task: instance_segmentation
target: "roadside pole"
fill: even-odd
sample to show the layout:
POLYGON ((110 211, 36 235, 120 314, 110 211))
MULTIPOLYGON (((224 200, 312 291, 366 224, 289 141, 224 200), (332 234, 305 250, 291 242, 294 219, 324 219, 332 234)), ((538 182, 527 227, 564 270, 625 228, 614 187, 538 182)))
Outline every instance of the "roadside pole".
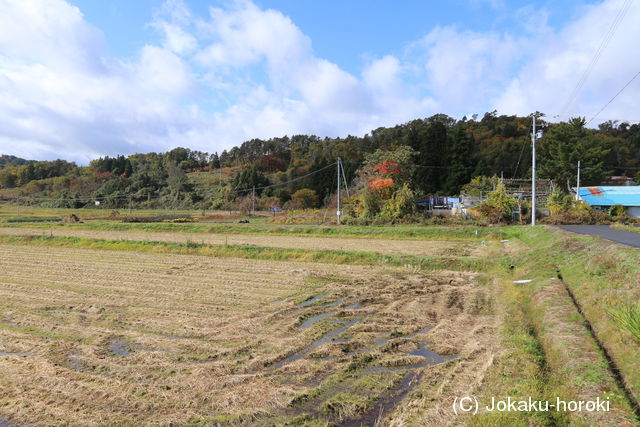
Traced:
POLYGON ((532 206, 531 226, 536 226, 536 115, 535 112, 532 116, 532 132, 531 136, 532 142, 532 206))
POLYGON ((341 178, 340 169, 340 165, 341 159, 338 157, 336 165, 337 165, 337 213, 336 211, 337 217, 337 224, 340 225, 341 223, 341 204, 340 183, 341 178))
POLYGON ((580 161, 578 161, 577 166, 578 167, 577 172, 577 183, 576 196, 576 200, 579 201, 580 199, 579 193, 580 191, 580 161))
POLYGON ((253 186, 252 191, 252 204, 251 215, 254 216, 255 216, 255 186, 253 186))

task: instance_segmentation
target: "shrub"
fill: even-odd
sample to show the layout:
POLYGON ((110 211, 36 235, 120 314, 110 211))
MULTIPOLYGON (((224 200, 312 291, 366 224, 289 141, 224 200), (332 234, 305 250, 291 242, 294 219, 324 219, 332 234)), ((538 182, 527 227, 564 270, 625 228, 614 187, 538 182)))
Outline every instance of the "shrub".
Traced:
POLYGON ((500 180, 495 190, 489 193, 488 199, 477 207, 478 212, 491 223, 510 222, 512 218, 512 212, 517 209, 518 205, 516 199, 508 194, 502 181, 500 180))
POLYGON ((597 212, 588 204, 582 201, 577 201, 570 199, 570 204, 564 206, 557 212, 549 217, 544 219, 542 223, 549 224, 605 224, 609 223, 609 215, 605 212, 597 212))
POLYGON ((617 204, 611 206, 608 213, 614 219, 620 218, 621 217, 626 216, 626 209, 623 205, 617 204))
POLYGON ((304 209, 311 208, 318 208, 320 200, 317 194, 314 190, 306 188, 302 189, 298 190, 291 196, 291 205, 300 208, 304 209))
POLYGON ((394 222, 402 218, 408 217, 414 213, 416 209, 415 206, 415 200, 416 198, 414 192, 409 187, 407 183, 405 183, 395 192, 393 194, 383 205, 380 215, 383 220, 394 222))

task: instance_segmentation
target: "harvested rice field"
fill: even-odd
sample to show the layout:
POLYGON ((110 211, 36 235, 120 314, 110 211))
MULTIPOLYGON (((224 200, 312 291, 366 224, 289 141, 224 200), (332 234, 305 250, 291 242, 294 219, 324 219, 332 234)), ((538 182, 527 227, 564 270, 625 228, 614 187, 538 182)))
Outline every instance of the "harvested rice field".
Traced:
POLYGON ((272 425, 285 422, 366 425, 392 412, 398 402, 429 371, 431 381, 440 385, 443 403, 453 390, 463 390, 470 385, 464 380, 451 379, 449 372, 461 369, 473 376, 483 369, 491 353, 496 331, 487 291, 472 274, 447 272, 426 276, 408 269, 382 270, 378 268, 175 255, 0 245, 0 355, 0 415, 17 424, 138 424, 192 424, 203 423, 272 425), (473 363, 463 362, 470 353, 475 355, 473 363))
POLYGON ((28 228, 24 227, 16 228, 0 227, 0 235, 41 236, 59 236, 98 239, 171 242, 182 243, 190 242, 217 245, 251 245, 267 247, 323 250, 360 251, 388 254, 397 254, 435 256, 453 255, 458 256, 481 256, 486 248, 476 244, 452 240, 405 240, 362 238, 332 237, 280 236, 228 234, 166 232, 134 231, 88 230, 64 228, 28 228))

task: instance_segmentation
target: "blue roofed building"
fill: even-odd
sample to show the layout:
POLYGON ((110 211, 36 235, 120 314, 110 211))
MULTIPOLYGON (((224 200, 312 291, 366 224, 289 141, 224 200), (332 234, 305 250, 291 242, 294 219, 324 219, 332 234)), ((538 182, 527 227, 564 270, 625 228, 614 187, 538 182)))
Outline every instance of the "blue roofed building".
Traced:
POLYGON ((596 187, 581 187, 579 190, 578 198, 584 201, 597 210, 607 210, 614 205, 622 205, 626 207, 629 216, 640 217, 640 186, 598 186, 596 187))

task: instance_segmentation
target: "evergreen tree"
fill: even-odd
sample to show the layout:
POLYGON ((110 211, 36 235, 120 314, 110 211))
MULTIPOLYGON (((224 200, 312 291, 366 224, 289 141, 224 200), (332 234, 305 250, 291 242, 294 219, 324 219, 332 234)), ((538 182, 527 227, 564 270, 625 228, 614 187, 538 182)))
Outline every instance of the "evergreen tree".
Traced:
POLYGON ((415 187, 427 194, 440 192, 446 179, 447 166, 446 161, 447 157, 448 131, 446 126, 439 116, 431 119, 425 131, 420 130, 416 136, 412 147, 419 152, 416 157, 417 169, 415 173, 415 187))
POLYGON ((572 118, 568 123, 563 122, 553 126, 539 142, 540 153, 539 158, 539 165, 540 177, 554 179, 561 187, 575 185, 577 172, 577 163, 580 159, 582 165, 581 180, 584 185, 597 185, 610 172, 605 166, 604 161, 610 151, 605 135, 597 134, 585 128, 585 118, 572 118))
POLYGON ((472 160, 473 140, 471 136, 467 131, 466 127, 459 123, 456 128, 449 153, 448 170, 447 180, 444 187, 445 192, 450 195, 455 195, 459 194, 461 187, 469 182, 471 178, 472 168, 473 163, 472 160))
POLYGON ((221 167, 221 163, 217 152, 215 152, 215 153, 211 155, 209 161, 209 165, 210 169, 218 169, 221 167))

